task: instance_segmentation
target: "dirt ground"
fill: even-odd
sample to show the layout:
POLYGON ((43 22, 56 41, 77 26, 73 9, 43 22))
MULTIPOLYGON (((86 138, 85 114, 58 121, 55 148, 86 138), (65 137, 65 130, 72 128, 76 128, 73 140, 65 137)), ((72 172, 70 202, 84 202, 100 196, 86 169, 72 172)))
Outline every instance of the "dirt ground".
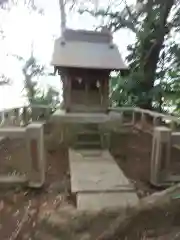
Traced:
POLYGON ((25 144, 22 139, 11 140, 9 139, 4 139, 0 144, 0 174, 23 174, 25 173, 24 168, 25 170, 26 163, 25 161, 26 159, 25 144))
POLYGON ((150 134, 141 132, 136 130, 131 129, 133 131, 129 133, 119 134, 114 133, 112 137, 111 152, 119 166, 123 170, 126 175, 136 186, 139 197, 143 197, 148 195, 156 191, 149 183, 150 173, 150 159, 151 155, 152 137, 150 134))
MULTIPOLYGON (((51 151, 46 151, 47 166, 46 183, 43 189, 39 190, 31 190, 27 188, 5 189, 0 190, 0 240, 59 240, 98 240, 103 231, 107 229, 117 217, 119 215, 123 214, 122 209, 115 212, 104 212, 93 214, 85 213, 81 214, 76 211, 75 204, 76 206, 75 197, 70 194, 70 179, 68 161, 68 148, 62 145, 51 151)), ((136 185, 139 196, 144 197, 158 190, 149 185, 150 164, 151 142, 151 135, 134 131, 133 134, 114 134, 112 138, 113 147, 111 151, 119 165, 125 173, 136 185)), ((136 219, 110 240, 167 240, 180 239, 180 200, 177 198, 172 204, 161 209, 155 209, 136 216, 136 219)), ((17 173, 22 174, 22 164, 25 164, 25 155, 23 142, 19 140, 14 141, 5 140, 0 147, 0 173, 7 173, 12 174, 17 173)), ((176 156, 178 160, 178 151, 176 156)))
MULTIPOLYGON (((144 197, 154 192, 162 190, 162 188, 157 188, 153 187, 150 183, 150 163, 151 159, 152 139, 152 135, 138 130, 132 129, 131 133, 123 133, 119 134, 114 132, 111 141, 112 142, 111 147, 111 152, 119 166, 123 170, 126 175, 136 186, 139 197, 144 197)), ((174 174, 180 174, 180 150, 172 146, 171 153, 171 157, 170 172, 174 174)))

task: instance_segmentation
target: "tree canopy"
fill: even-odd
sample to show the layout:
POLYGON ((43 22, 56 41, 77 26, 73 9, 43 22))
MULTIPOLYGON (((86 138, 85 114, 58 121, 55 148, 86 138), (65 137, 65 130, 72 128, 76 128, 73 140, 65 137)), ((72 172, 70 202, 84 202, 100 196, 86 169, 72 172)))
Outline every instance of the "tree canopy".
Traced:
POLYGON ((137 105, 141 107, 149 109, 154 108, 158 108, 160 111, 170 105, 178 109, 179 97, 179 57, 180 50, 177 39, 178 33, 180 26, 180 10, 179 1, 169 0, 151 0, 147 1, 143 0, 138 0, 136 4, 129 5, 127 0, 118 1, 114 0, 108 8, 104 9, 102 8, 95 12, 92 10, 82 8, 81 13, 87 12, 95 17, 103 19, 103 25, 108 27, 113 32, 117 32, 125 28, 133 32, 135 36, 135 40, 134 44, 128 46, 128 51, 127 62, 130 71, 129 75, 124 77, 119 74, 111 79, 111 94, 112 104, 119 105, 137 105), (116 2, 116 7, 112 4, 116 2))

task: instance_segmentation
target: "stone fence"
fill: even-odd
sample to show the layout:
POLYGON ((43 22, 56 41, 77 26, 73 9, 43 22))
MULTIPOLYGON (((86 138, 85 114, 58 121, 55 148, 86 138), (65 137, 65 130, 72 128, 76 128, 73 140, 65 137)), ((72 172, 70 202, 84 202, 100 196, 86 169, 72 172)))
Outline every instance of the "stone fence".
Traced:
POLYGON ((173 116, 168 114, 164 114, 149 110, 133 107, 121 107, 119 108, 109 108, 109 110, 114 112, 121 113, 121 122, 124 123, 125 123, 126 119, 126 116, 128 116, 129 122, 130 124, 135 126, 136 124, 136 127, 152 134, 154 127, 159 126, 166 126, 170 127, 173 131, 177 129, 177 128, 180 124, 180 117, 173 116))
POLYGON ((117 112, 121 114, 121 122, 123 126, 127 124, 135 128, 152 135, 152 143, 151 158, 150 181, 152 185, 159 186, 167 186, 172 184, 176 182, 180 182, 180 173, 175 175, 170 172, 172 161, 172 149, 175 148, 180 151, 180 127, 179 129, 180 122, 180 118, 174 116, 163 114, 156 112, 148 110, 137 108, 115 108, 110 110, 117 112))
POLYGON ((16 159, 21 166, 21 169, 23 169, 24 174, 18 174, 13 175, 5 174, 0 174, 0 185, 7 185, 11 186, 15 184, 24 184, 35 188, 43 186, 45 179, 45 169, 44 130, 44 120, 48 120, 51 115, 52 106, 42 105, 29 105, 27 106, 20 106, 17 108, 13 108, 5 109, 0 111, 0 142, 4 143, 3 142, 6 138, 11 139, 22 139, 26 148, 22 150, 26 152, 25 153, 24 159, 16 159))
MULTIPOLYGON (((27 184, 32 187, 40 187, 44 184, 45 178, 45 167, 44 144, 44 136, 42 120, 47 120, 51 115, 52 106, 34 105, 29 106, 1 111, 1 117, 0 138, 4 138, 7 137, 12 139, 21 138, 25 140, 27 156, 24 160, 26 163, 26 176, 0 176, 0 183, 18 182, 27 184)), ((153 138, 152 143, 151 172, 151 182, 155 185, 164 185, 174 181, 174 179, 179 181, 180 177, 170 176, 168 170, 171 158, 171 154, 169 149, 173 146, 180 146, 180 130, 178 133, 178 127, 180 124, 180 118, 143 109, 137 108, 123 108, 110 108, 110 115, 112 114, 111 118, 107 118, 107 121, 113 122, 113 126, 116 125, 124 127, 127 126, 132 126, 138 129, 151 134, 153 138), (166 149, 165 159, 161 156, 164 150, 161 149, 166 149), (165 148, 163 144, 165 144, 165 148)), ((58 124, 53 124, 54 127, 51 131, 52 139, 56 139, 55 135, 57 135, 57 142, 64 141, 64 132, 66 129, 63 123, 60 129, 58 124)), ((58 115, 56 123, 61 124, 60 118, 63 119, 62 115, 58 115)), ((67 118, 65 113, 64 120, 66 126, 67 118)), ((69 119, 74 118, 74 116, 69 116, 68 113, 69 119)), ((50 141, 54 144, 53 140, 50 141)))
POLYGON ((0 137, 6 138, 7 137, 11 139, 18 139, 22 138, 25 143, 25 150, 26 152, 24 160, 23 158, 24 164, 23 163, 24 169, 24 173, 26 174, 20 175, 1 175, 0 178, 0 184, 5 184, 3 185, 10 184, 10 185, 17 184, 25 184, 31 187, 35 188, 42 187, 45 181, 45 170, 44 139, 43 124, 41 123, 31 123, 25 127, 6 127, 0 128, 0 137))
POLYGON ((35 104, 37 105, 20 106, 15 108, 14 107, 12 108, 4 109, 0 111, 0 127, 5 126, 24 126, 33 121, 41 121, 49 118, 50 117, 52 112, 53 106, 49 105, 39 105, 35 104))

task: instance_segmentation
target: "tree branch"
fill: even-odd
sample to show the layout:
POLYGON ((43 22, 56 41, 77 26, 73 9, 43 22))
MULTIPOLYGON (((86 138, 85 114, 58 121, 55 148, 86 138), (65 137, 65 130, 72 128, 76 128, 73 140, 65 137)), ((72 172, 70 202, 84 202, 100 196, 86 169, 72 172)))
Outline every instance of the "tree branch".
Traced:
MULTIPOLYGON (((160 209, 164 208, 165 210, 167 206, 169 203, 170 205, 173 198, 174 193, 178 193, 177 192, 180 188, 180 184, 178 184, 165 190, 159 193, 156 193, 149 196, 141 200, 140 201, 140 202, 130 209, 129 208, 129 213, 120 214, 120 216, 111 224, 109 228, 102 233, 96 240, 104 240, 121 239, 121 233, 123 234, 124 230, 129 230, 129 228, 130 224, 136 221, 137 220, 135 220, 137 216, 144 212, 153 210, 153 208, 160 209)), ((136 237, 135 235, 134 238, 136 237)))
POLYGON ((124 0, 124 2, 126 7, 127 13, 128 11, 129 16, 134 23, 134 25, 137 24, 137 19, 132 12, 129 6, 128 5, 126 0, 124 0))
POLYGON ((111 23, 106 26, 110 29, 112 29, 114 27, 115 30, 114 31, 118 30, 122 28, 128 28, 134 32, 135 34, 137 31, 132 21, 128 20, 127 20, 121 16, 122 14, 122 12, 110 12, 102 10, 97 11, 99 12, 94 13, 94 11, 91 11, 87 9, 80 11, 80 13, 84 13, 84 12, 88 13, 93 16, 98 17, 100 16, 105 17, 105 16, 111 18, 111 23))

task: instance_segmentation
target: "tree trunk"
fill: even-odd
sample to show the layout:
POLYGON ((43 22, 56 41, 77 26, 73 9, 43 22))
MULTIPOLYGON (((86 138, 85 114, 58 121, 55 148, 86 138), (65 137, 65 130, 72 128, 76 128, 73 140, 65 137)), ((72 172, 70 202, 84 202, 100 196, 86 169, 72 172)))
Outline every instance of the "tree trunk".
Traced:
MULTIPOLYGON (((156 73, 157 65, 159 60, 159 56, 164 40, 164 38, 167 33, 167 19, 174 3, 174 0, 165 0, 160 3, 161 5, 160 10, 161 8, 159 19, 156 25, 152 21, 152 25, 150 29, 151 30, 153 31, 152 35, 150 34, 145 38, 142 44, 142 49, 145 49, 142 53, 141 59, 140 61, 144 74, 144 78, 142 84, 143 93, 144 92, 148 94, 149 98, 148 97, 146 102, 141 105, 142 108, 150 109, 152 108, 152 104, 153 98, 149 95, 154 86, 154 82, 156 77, 156 73)), ((147 21, 151 21, 151 9, 153 6, 153 2, 149 1, 152 5, 150 6, 146 6, 149 8, 145 22, 146 25, 147 21)))
POLYGON ((64 30, 65 32, 66 24, 66 17, 65 8, 65 4, 64 0, 59 0, 60 11, 61 25, 61 34, 63 37, 64 30))

